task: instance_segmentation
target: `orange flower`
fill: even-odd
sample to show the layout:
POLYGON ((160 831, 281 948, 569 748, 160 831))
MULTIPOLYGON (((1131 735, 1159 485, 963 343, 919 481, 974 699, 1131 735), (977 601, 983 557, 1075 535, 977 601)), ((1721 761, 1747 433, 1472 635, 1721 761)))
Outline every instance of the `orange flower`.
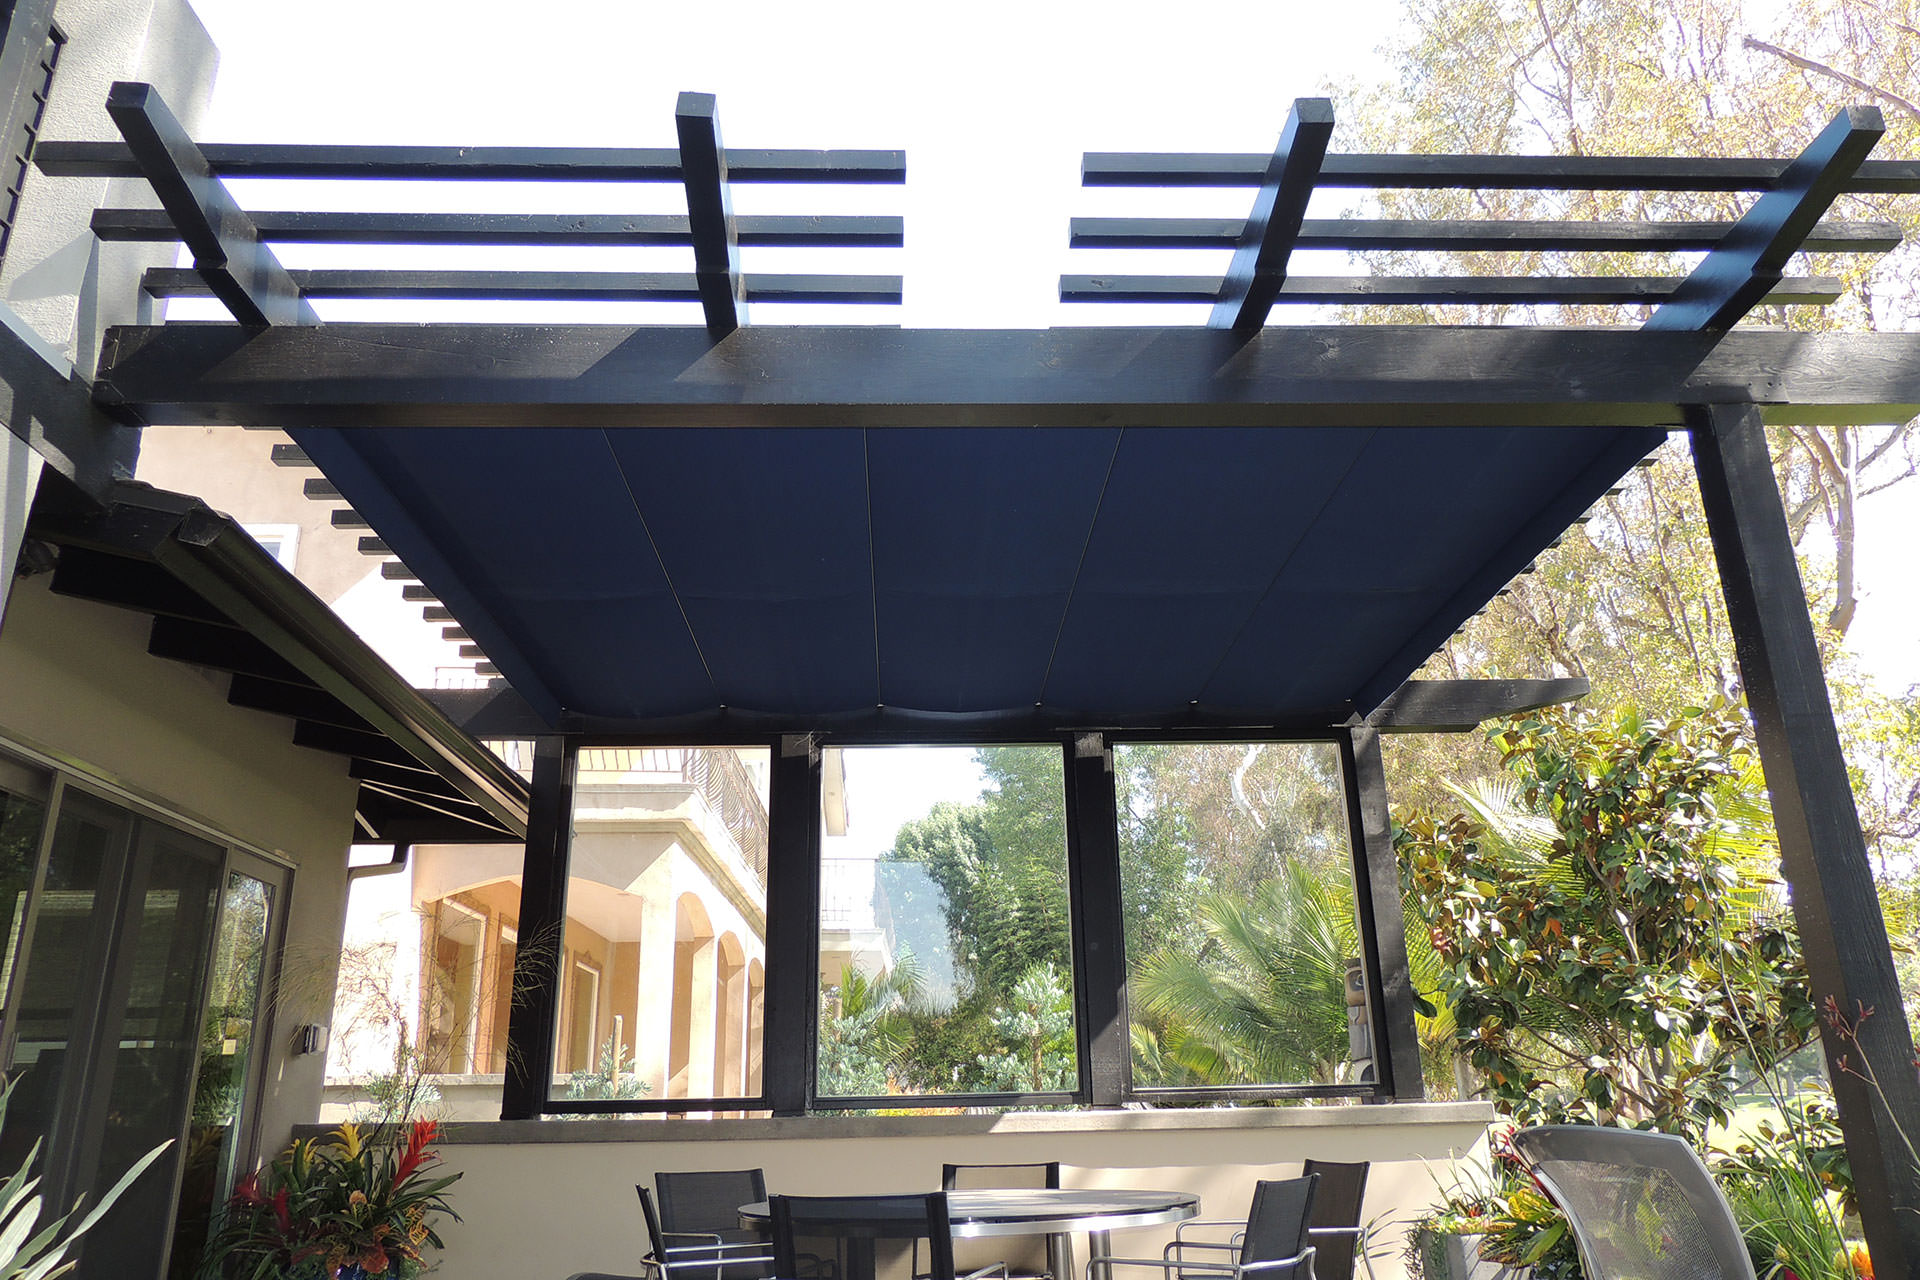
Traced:
POLYGON ((1851 1247, 1850 1260, 1854 1271, 1861 1280, 1874 1280, 1874 1272, 1867 1247, 1863 1244, 1857 1244, 1851 1247))

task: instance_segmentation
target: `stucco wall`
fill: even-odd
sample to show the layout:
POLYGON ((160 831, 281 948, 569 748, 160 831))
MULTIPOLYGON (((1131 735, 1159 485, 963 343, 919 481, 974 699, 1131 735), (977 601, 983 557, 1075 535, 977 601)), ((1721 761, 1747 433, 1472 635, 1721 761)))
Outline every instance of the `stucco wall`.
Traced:
POLYGON ((261 1140, 267 1152, 284 1145, 292 1126, 316 1115, 321 1091, 322 1056, 290 1057, 288 1038, 295 1024, 328 1021, 344 910, 346 853, 357 783, 347 776, 344 758, 293 746, 289 720, 226 704, 227 677, 147 655, 148 616, 51 594, 44 575, 15 582, 0 634, 0 735, 78 766, 142 798, 279 857, 296 867, 288 909, 286 978, 274 1016, 261 1140))
MULTIPOLYGON (((1419 1105, 922 1117, 820 1117, 786 1120, 527 1122, 452 1126, 444 1152, 447 1170, 463 1172, 450 1197, 465 1222, 446 1226, 443 1274, 467 1280, 519 1280, 530 1275, 559 1278, 587 1269, 634 1275, 645 1240, 633 1187, 660 1170, 765 1169, 770 1191, 802 1194, 877 1193, 938 1189, 941 1164, 1061 1160, 1065 1186, 1184 1190, 1202 1196, 1202 1217, 1244 1216, 1255 1179, 1297 1176, 1303 1158, 1373 1161, 1363 1219, 1405 1219, 1429 1204, 1454 1152, 1463 1155, 1482 1142, 1492 1112, 1482 1104, 1419 1105)), ((1402 1280, 1400 1223, 1380 1231, 1374 1269, 1379 1280, 1402 1280)), ((1120 1256, 1157 1256, 1168 1227, 1115 1233, 1113 1251, 1120 1256)), ((1084 1263, 1087 1242, 1079 1239, 1075 1256, 1084 1263)))
MULTIPOLYGON (((100 243, 88 225, 96 206, 151 207, 156 203, 144 181, 49 177, 34 170, 25 181, 18 223, 0 269, 0 297, 45 339, 89 375, 97 363, 99 336, 107 324, 135 322, 143 304, 137 287, 140 274, 148 265, 172 265, 178 252, 174 245, 100 243)), ((151 82, 192 134, 196 130, 210 97, 218 57, 209 36, 185 0, 89 0, 58 5, 54 20, 68 38, 56 70, 40 137, 51 140, 117 139, 120 135, 104 111, 109 86, 118 79, 151 82)))

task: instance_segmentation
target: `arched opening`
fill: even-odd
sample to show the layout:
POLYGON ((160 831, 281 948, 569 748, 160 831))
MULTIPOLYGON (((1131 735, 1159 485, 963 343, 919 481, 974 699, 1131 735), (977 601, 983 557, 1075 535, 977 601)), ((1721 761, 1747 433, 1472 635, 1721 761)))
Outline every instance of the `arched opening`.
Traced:
POLYGON ((747 967, 746 1072, 744 1093, 750 1096, 758 1096, 764 1088, 763 1065, 763 1034, 765 1014, 765 971, 761 960, 753 959, 747 967))
POLYGON ((685 893, 678 899, 675 916, 674 971, 667 1097, 710 1097, 713 1085, 716 978, 714 933, 709 914, 696 896, 685 893))

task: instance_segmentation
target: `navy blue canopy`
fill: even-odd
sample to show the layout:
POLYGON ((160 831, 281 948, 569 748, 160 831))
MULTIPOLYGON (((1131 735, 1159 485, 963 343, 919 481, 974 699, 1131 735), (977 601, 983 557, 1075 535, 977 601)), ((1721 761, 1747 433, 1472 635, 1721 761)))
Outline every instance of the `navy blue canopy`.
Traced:
POLYGON ((652 732, 942 725, 987 728, 1328 724, 1373 707, 1663 437, 1660 430, 1613 428, 722 428, 297 429, 295 439, 456 618, 537 713, 553 724, 652 732))

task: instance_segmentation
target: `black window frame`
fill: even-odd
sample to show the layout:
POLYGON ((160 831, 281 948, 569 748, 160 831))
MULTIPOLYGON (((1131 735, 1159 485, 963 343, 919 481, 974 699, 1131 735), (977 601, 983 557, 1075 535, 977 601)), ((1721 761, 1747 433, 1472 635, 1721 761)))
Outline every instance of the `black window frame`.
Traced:
POLYGON ((1179 1106, 1335 1099, 1369 1102, 1410 1101, 1422 1096, 1418 1073, 1396 1083, 1395 1062, 1419 1062, 1410 1029, 1396 1035, 1385 988, 1406 961, 1382 956, 1378 911, 1399 912, 1399 901, 1376 902, 1392 874, 1391 847, 1379 838, 1386 800, 1374 730, 1335 728, 1315 732, 1283 727, 1062 729, 1051 733, 978 731, 956 726, 910 732, 878 730, 664 734, 561 733, 536 739, 527 860, 523 872, 522 933, 563 929, 578 753, 598 748, 768 748, 771 752, 762 1091, 754 1096, 570 1100, 552 1097, 552 1066, 559 1002, 551 975, 542 972, 536 947, 516 958, 502 1119, 740 1113, 792 1116, 876 1109, 1112 1108, 1132 1103, 1179 1106), (822 750, 828 747, 1057 745, 1063 757, 1078 1084, 1073 1090, 1036 1093, 823 1097, 816 1090, 822 750), (1125 953, 1120 927, 1120 882, 1112 746, 1121 743, 1205 743, 1209 742, 1328 743, 1339 753, 1375 1066, 1374 1080, 1349 1084, 1264 1084, 1195 1088, 1137 1087, 1133 1081, 1125 953))

